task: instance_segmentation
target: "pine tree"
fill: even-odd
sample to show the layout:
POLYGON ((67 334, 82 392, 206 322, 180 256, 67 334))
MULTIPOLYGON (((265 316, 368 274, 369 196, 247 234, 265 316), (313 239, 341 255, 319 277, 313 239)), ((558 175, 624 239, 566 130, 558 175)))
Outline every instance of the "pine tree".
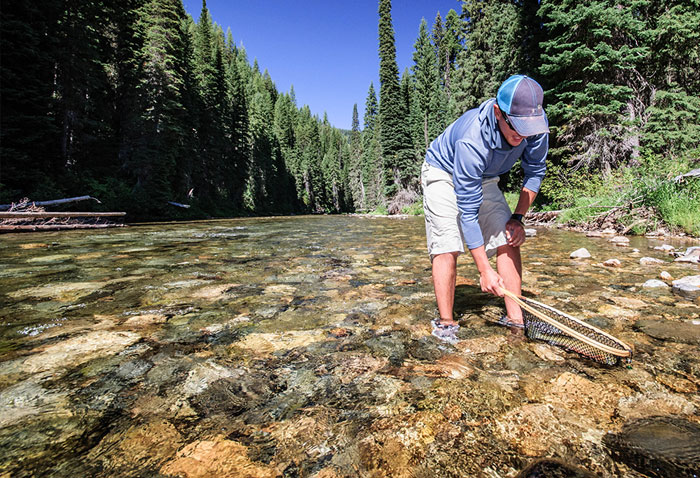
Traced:
POLYGON ((555 128, 554 156, 571 157, 579 167, 595 168, 607 172, 624 163, 638 151, 639 136, 630 125, 636 122, 643 108, 643 101, 636 101, 635 91, 641 91, 635 69, 649 54, 649 49, 637 41, 646 27, 633 6, 607 0, 579 3, 544 0, 540 9, 550 38, 544 44, 543 63, 539 71, 546 77, 546 83, 554 87, 547 93, 548 104, 547 111, 554 123, 565 127, 555 128))
POLYGON ((465 0, 462 6, 465 36, 465 47, 457 57, 458 71, 457 80, 459 85, 455 93, 457 109, 462 112, 475 107, 487 99, 494 97, 500 84, 511 75, 520 72, 523 63, 520 22, 521 7, 507 0, 465 0))
POLYGON ((387 186, 389 194, 397 192, 405 186, 410 178, 410 172, 413 161, 410 135, 405 121, 406 113, 401 97, 399 82, 394 35, 391 16, 391 0, 380 0, 379 7, 379 14, 380 98, 379 106, 380 140, 385 170, 389 173, 387 186))
POLYGON ((419 150, 421 157, 433 139, 442 132, 445 126, 446 109, 447 105, 443 95, 437 63, 436 50, 430 40, 426 21, 422 19, 419 29, 419 35, 414 45, 415 49, 413 54, 414 66, 412 67, 415 78, 415 87, 418 106, 421 115, 420 119, 423 139, 419 150))
POLYGON ((374 208, 387 205, 384 190, 385 178, 384 167, 381 157, 379 140, 378 123, 378 118, 379 114, 376 93, 372 82, 369 88, 365 106, 365 111, 363 123, 361 171, 362 175, 362 184, 363 188, 362 193, 364 208, 374 208))
POLYGON ((351 129, 349 159, 347 165, 347 171, 349 191, 352 202, 351 209, 365 209, 365 204, 364 187, 363 183, 362 164, 361 160, 362 156, 362 133, 360 129, 357 102, 353 106, 351 129))
POLYGON ((185 13, 179 0, 150 0, 144 7, 141 19, 143 27, 144 39, 141 57, 143 68, 137 89, 142 102, 138 133, 140 140, 132 151, 132 166, 136 176, 135 193, 143 205, 142 215, 162 214, 167 206, 167 202, 176 199, 177 174, 186 173, 177 168, 179 158, 187 152, 182 150, 188 132, 187 119, 183 113, 186 70, 185 45, 187 34, 182 28, 185 13))
POLYGON ((62 2, 47 1, 40 4, 31 2, 4 2, 0 11, 0 37, 2 41, 0 82, 0 202, 7 202, 31 195, 44 183, 52 182, 56 172, 52 167, 58 128, 52 120, 53 83, 55 62, 52 56, 52 37, 54 33, 62 2))
POLYGON ((700 69, 700 53, 698 47, 700 40, 700 3, 696 1, 663 2, 657 0, 649 2, 645 13, 647 34, 643 37, 651 52, 648 65, 643 71, 643 75, 648 84, 648 108, 644 111, 642 126, 642 145, 652 151, 665 155, 680 153, 700 147, 700 79, 697 74, 700 69))

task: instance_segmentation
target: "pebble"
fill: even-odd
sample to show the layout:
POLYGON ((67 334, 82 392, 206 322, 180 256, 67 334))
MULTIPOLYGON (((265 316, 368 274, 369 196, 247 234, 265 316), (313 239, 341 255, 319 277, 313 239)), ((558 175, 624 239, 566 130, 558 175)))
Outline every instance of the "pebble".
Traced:
POLYGON ((570 258, 578 259, 582 259, 589 258, 592 256, 586 248, 581 248, 575 251, 574 251, 570 254, 570 258))
POLYGON ((670 252, 676 249, 672 246, 667 244, 662 244, 664 245, 654 247, 654 250, 658 250, 670 252))
POLYGON ((663 280, 668 281, 673 279, 672 275, 666 271, 662 271, 659 275, 659 278, 663 280))
POLYGON ((624 236, 616 236, 608 240, 613 244, 622 246, 629 245, 630 241, 630 239, 624 236))
POLYGON ((621 262, 617 259, 613 259, 615 258, 607 260, 604 263, 603 261, 603 265, 607 267, 615 267, 613 268, 621 267, 621 262))
POLYGON ((666 262, 660 259, 649 257, 642 257, 639 261, 641 265, 645 265, 662 264, 666 262))
POLYGON ((664 282, 660 280, 656 279, 650 279, 645 282, 642 286, 644 288, 668 288, 669 286, 664 282))

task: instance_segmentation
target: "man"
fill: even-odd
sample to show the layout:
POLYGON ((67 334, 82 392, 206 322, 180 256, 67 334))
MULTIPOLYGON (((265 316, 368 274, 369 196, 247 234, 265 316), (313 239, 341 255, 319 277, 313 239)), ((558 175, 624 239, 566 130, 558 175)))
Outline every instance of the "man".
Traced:
MULTIPOLYGON (((479 271, 481 290, 503 297, 501 287, 520 295, 522 270, 520 248, 526 239, 522 219, 534 200, 545 173, 549 127, 543 107, 543 90, 536 81, 524 75, 513 75, 499 87, 496 99, 487 100, 477 108, 467 111, 430 144, 421 172, 428 248, 431 259, 435 293, 440 316, 433 321, 433 334, 442 340, 454 342, 458 326, 454 320, 453 313, 457 258, 466 244, 479 271), (524 174, 524 180, 518 203, 512 215, 498 184, 499 175, 509 171, 519 158, 524 174), (497 273, 492 267, 488 259, 496 254, 497 273)), ((505 298, 507 314, 498 323, 515 329, 523 327, 522 311, 511 299, 505 298)))

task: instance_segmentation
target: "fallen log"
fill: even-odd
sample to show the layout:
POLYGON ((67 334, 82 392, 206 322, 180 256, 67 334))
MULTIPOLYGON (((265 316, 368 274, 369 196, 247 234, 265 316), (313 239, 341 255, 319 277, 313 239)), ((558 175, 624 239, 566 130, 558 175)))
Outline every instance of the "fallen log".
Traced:
POLYGON ((83 229, 98 229, 114 227, 126 227, 122 224, 45 224, 43 225, 0 225, 0 232, 15 232, 38 231, 66 230, 83 229))
POLYGON ((525 219, 536 223, 545 223, 554 221, 559 215, 562 211, 558 210, 553 211, 533 212, 529 212, 525 215, 525 219))
POLYGON ((13 212, 0 212, 0 219, 13 218, 60 218, 83 217, 118 217, 125 216, 126 212, 17 212, 11 211, 13 212))
POLYGON ((187 204, 184 204, 172 201, 168 201, 168 205, 169 204, 173 206, 184 208, 190 208, 191 206, 187 204))
MULTIPOLYGON (((29 201, 28 205, 32 206, 30 205, 41 207, 50 206, 69 203, 73 202, 77 202, 87 200, 93 200, 101 204, 101 203, 98 199, 88 195, 84 196, 45 201, 29 201)), ((8 204, 0 205, 0 211, 6 211, 19 204, 8 204)))

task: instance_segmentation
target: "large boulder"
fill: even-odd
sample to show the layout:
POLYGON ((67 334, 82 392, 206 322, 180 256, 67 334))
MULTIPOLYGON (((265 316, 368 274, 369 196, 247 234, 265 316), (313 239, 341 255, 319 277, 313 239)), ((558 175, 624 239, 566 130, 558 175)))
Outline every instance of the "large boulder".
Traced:
POLYGON ((674 262, 683 262, 700 263, 700 246, 695 247, 691 247, 686 250, 684 254, 676 258, 674 262))
POLYGON ((694 299, 700 296, 700 275, 695 275, 693 276, 687 276, 679 279, 672 282, 673 292, 687 298, 694 299))
POLYGON ((624 425, 620 433, 607 435, 604 439, 604 443, 611 451, 614 458, 630 466, 647 476, 656 477, 695 477, 700 469, 700 425, 681 418, 665 417, 659 416, 632 421, 624 425))

